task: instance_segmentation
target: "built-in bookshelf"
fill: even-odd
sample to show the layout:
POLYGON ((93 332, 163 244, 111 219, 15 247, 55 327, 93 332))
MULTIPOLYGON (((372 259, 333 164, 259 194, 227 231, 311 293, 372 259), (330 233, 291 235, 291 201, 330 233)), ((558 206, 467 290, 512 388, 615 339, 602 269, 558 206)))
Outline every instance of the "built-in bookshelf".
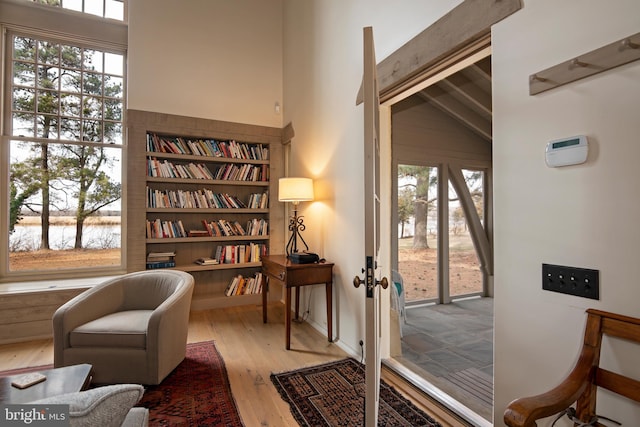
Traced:
POLYGON ((230 284, 241 279, 248 284, 254 282, 261 268, 260 258, 267 253, 283 253, 283 208, 272 200, 282 170, 281 163, 282 130, 264 127, 135 111, 129 111, 129 140, 139 144, 129 150, 145 166, 142 174, 130 167, 129 172, 137 176, 141 185, 128 186, 137 190, 126 199, 137 208, 142 208, 143 214, 128 215, 128 228, 129 270, 133 271, 148 268, 172 268, 190 272, 196 279, 192 309, 201 309, 258 303, 261 298, 254 285, 244 291, 228 292, 230 284), (170 255, 169 259, 160 260, 157 254, 170 255))

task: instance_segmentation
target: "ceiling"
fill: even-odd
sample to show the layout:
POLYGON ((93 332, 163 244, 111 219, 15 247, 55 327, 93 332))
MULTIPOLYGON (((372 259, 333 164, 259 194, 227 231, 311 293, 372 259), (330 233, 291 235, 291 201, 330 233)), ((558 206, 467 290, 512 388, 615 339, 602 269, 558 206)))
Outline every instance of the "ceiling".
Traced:
POLYGON ((421 98, 451 117, 487 141, 492 142, 492 94, 491 57, 489 56, 423 90, 414 95, 421 98))

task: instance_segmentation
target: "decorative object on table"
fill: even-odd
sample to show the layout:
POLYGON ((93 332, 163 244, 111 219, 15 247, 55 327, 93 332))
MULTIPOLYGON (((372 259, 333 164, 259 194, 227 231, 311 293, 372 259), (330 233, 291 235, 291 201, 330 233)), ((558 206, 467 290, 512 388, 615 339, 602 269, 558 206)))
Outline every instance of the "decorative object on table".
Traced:
POLYGON ((14 379, 11 383, 11 385, 19 389, 24 389, 41 382, 46 380, 46 376, 38 372, 28 373, 14 379))
MULTIPOLYGON (((344 359, 338 361, 278 374, 272 374, 271 379, 281 396, 290 406, 293 416, 301 426, 323 426, 346 425, 353 426, 364 425, 364 404, 365 384, 364 380, 365 366, 352 359, 344 359)), ((390 426, 404 426, 443 427, 438 422, 418 408, 393 388, 381 380, 380 389, 379 425, 390 426)))
POLYGON ((287 256, 298 252, 298 238, 302 243, 307 251, 309 248, 300 233, 306 228, 303 222, 302 216, 298 216, 298 203, 305 201, 314 201, 313 181, 309 178, 288 177, 279 179, 279 201, 284 202, 291 202, 293 205, 293 214, 289 219, 289 223, 288 228, 291 234, 286 246, 286 250, 287 256))

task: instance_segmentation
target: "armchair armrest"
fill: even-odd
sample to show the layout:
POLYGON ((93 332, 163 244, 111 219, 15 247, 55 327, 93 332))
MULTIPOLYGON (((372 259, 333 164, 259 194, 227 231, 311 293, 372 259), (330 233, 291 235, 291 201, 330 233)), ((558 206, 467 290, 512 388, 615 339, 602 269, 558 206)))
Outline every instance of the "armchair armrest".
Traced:
POLYGON ((575 367, 561 383, 554 388, 542 394, 516 399, 509 404, 504 414, 504 423, 510 427, 537 427, 536 420, 554 415, 564 410, 573 404, 585 391, 589 387, 596 368, 598 356, 595 348, 588 346, 584 346, 575 367))
POLYGON ((182 276, 179 288, 155 309, 149 319, 147 334, 147 351, 150 356, 147 367, 154 372, 167 373, 185 357, 189 316, 194 285, 194 278, 187 273, 172 270, 171 274, 182 276))

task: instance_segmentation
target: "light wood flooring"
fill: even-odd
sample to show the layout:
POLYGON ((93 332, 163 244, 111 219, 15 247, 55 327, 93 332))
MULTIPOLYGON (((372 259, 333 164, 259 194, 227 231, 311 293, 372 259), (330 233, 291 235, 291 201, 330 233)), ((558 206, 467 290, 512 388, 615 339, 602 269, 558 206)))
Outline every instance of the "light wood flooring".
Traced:
MULTIPOLYGON (((192 312, 190 319, 188 342, 198 342, 212 340, 224 359, 234 397, 245 426, 296 426, 288 405, 281 398, 270 380, 270 373, 290 370, 348 357, 336 344, 329 343, 323 335, 306 323, 292 323, 291 351, 284 349, 284 306, 278 302, 269 305, 269 323, 263 324, 261 306, 247 306, 192 312)), ((0 345, 0 370, 43 365, 53 363, 53 348, 51 339, 0 345)), ((383 378, 416 404, 436 419, 445 427, 466 425, 395 375, 383 369, 383 378)))

